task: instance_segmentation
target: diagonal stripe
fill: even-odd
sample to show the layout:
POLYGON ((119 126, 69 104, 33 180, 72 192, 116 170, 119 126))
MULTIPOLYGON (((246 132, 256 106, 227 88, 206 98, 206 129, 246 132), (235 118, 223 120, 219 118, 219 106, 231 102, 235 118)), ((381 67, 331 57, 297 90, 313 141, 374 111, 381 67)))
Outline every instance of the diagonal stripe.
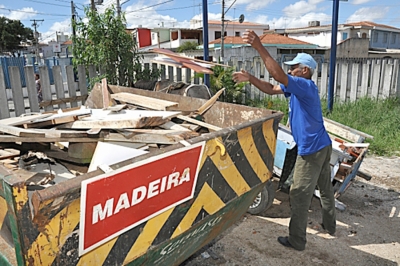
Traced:
POLYGON ((229 185, 235 192, 239 196, 250 190, 249 186, 237 169, 229 154, 225 152, 225 147, 222 143, 222 141, 218 139, 213 142, 207 142, 207 149, 210 145, 210 149, 207 150, 212 152, 207 154, 213 162, 221 174, 229 185))
POLYGON ((239 130, 237 133, 240 144, 246 157, 247 157, 250 164, 256 174, 260 179, 263 182, 267 181, 270 178, 271 174, 270 170, 268 169, 260 155, 254 142, 252 135, 252 129, 250 127, 239 130))
POLYGON ((4 219, 7 213, 8 209, 6 200, 4 198, 0 197, 0 229, 1 229, 4 222, 4 219))
POLYGON ((276 133, 274 128, 274 124, 275 120, 268 120, 263 123, 263 131, 264 137, 266 141, 273 156, 274 158, 275 156, 276 146, 277 138, 276 133))
POLYGON ((16 206, 16 211, 21 211, 27 203, 28 201, 28 193, 26 189, 21 189, 18 187, 12 187, 13 195, 15 203, 17 203, 16 206))
POLYGON ((119 237, 116 237, 104 244, 98 247, 83 255, 80 259, 77 265, 78 266, 100 265, 102 265, 107 257, 114 244, 118 238, 119 237))
POLYGON ((134 244, 131 248, 124 261, 124 265, 129 262, 133 260, 146 252, 151 245, 164 224, 168 219, 173 211, 173 208, 149 220, 141 233, 134 244))
POLYGON ((173 238, 181 234, 189 229, 192 225, 197 216, 203 208, 208 214, 212 215, 225 206, 225 204, 217 195, 207 183, 205 183, 194 203, 192 205, 188 212, 174 232, 171 238, 173 238))
POLYGON ((80 214, 80 200, 78 199, 73 202, 52 219, 45 227, 32 244, 27 254, 28 258, 32 258, 38 262, 38 264, 40 260, 41 265, 51 265, 68 237, 72 233, 79 222, 80 214))

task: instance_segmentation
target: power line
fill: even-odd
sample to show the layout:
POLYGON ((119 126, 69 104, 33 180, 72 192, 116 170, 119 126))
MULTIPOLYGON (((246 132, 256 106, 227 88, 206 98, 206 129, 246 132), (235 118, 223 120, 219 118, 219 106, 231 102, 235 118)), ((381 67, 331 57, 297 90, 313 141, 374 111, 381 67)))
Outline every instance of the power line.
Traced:
POLYGON ((141 11, 141 10, 156 6, 157 6, 170 2, 174 1, 173 0, 170 0, 166 1, 153 5, 145 7, 142 8, 137 10, 125 12, 127 14, 129 13, 141 11))
POLYGON ((40 3, 48 5, 51 5, 64 7, 68 7, 70 6, 56 4, 45 2, 34 0, 26 0, 24 1, 33 2, 40 3))
POLYGON ((51 14, 39 12, 28 11, 18 10, 6 8, 0 8, 2 10, 14 11, 24 13, 28 13, 41 15, 52 16, 63 16, 65 17, 69 15, 55 14, 51 14))

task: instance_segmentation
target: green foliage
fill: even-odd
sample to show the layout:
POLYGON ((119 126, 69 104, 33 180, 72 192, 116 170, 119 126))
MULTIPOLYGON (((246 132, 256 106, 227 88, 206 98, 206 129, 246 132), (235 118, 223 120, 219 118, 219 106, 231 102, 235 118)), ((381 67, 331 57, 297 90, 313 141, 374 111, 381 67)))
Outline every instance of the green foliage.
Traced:
MULTIPOLYGON (((390 98, 378 100, 367 98, 363 98, 351 103, 335 103, 332 112, 326 114, 326 117, 330 119, 338 122, 373 136, 373 139, 368 139, 365 141, 371 144, 369 150, 375 154, 385 156, 400 155, 400 98, 390 98)), ((325 111, 327 105, 325 100, 323 104, 325 111)))
MULTIPOLYGON (((369 152, 377 155, 384 156, 400 155, 400 98, 391 98, 378 100, 367 98, 363 98, 353 102, 343 103, 335 102, 331 113, 327 113, 327 101, 323 100, 321 102, 325 117, 352 128, 366 133, 373 136, 373 139, 367 139, 366 142, 370 143, 369 152)), ((268 96, 262 100, 249 100, 246 104, 251 106, 276 110, 283 112, 284 116, 281 123, 286 125, 288 117, 288 100, 275 97, 268 96)))
MULTIPOLYGON (((225 92, 221 95, 220 100, 225 102, 236 103, 242 103, 244 83, 236 84, 232 79, 232 75, 234 71, 234 68, 225 68, 221 66, 215 66, 211 69, 213 69, 213 73, 210 77, 210 91, 214 94, 223 88, 225 88, 225 92)), ((197 77, 205 78, 203 74, 196 74, 196 78, 197 77)))
POLYGON ((32 29, 26 27, 18 20, 14 20, 10 19, 0 16, 0 52, 2 53, 9 52, 13 52, 18 50, 22 48, 21 46, 21 42, 31 42, 35 45, 33 33, 32 29))
POLYGON ((199 44, 195 41, 187 41, 189 42, 184 42, 182 45, 177 48, 177 52, 181 53, 182 52, 190 50, 196 50, 196 49, 198 45, 199 44))
POLYGON ((101 14, 89 8, 85 8, 85 12, 88 22, 78 21, 73 25, 77 34, 73 39, 73 63, 75 67, 80 64, 87 65, 94 65, 102 70, 109 84, 125 86, 132 86, 135 80, 134 74, 134 66, 140 64, 142 57, 137 51, 137 46, 133 39, 125 30, 126 21, 123 15, 118 16, 115 8, 111 7, 101 14))
POLYGON ((152 69, 145 67, 142 66, 142 64, 136 64, 134 67, 135 75, 136 73, 135 77, 136 81, 140 80, 145 81, 149 81, 158 80, 161 75, 161 70, 159 69, 152 69))

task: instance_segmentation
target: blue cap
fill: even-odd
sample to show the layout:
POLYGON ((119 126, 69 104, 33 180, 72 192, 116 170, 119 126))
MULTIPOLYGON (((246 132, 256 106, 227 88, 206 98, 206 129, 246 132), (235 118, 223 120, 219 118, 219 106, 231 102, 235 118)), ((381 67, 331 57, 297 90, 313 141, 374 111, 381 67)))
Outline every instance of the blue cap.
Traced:
POLYGON ((317 64, 315 60, 314 60, 312 56, 306 53, 298 53, 296 57, 292 60, 290 61, 284 62, 285 64, 290 65, 302 64, 310 68, 315 70, 317 66, 317 64))

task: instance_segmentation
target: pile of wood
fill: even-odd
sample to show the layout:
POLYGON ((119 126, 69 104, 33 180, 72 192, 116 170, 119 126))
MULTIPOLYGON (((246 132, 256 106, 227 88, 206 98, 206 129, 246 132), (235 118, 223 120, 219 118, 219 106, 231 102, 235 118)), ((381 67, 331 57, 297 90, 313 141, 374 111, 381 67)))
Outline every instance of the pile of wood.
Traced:
MULTIPOLYGON (((110 165, 165 146, 181 142, 207 132, 220 130, 220 127, 202 122, 202 116, 215 102, 222 92, 222 90, 209 100, 197 110, 189 111, 181 111, 177 103, 143 96, 124 92, 109 94, 105 80, 103 80, 103 93, 102 97, 105 108, 97 109, 86 106, 4 119, 0 120, 0 163, 10 170, 22 169, 21 158, 29 152, 36 152, 34 156, 39 162, 44 156, 53 159, 64 166, 77 175, 95 170, 102 165, 110 165), (37 151, 43 155, 38 156, 37 151)), ((50 175, 55 174, 50 170, 50 175)))

